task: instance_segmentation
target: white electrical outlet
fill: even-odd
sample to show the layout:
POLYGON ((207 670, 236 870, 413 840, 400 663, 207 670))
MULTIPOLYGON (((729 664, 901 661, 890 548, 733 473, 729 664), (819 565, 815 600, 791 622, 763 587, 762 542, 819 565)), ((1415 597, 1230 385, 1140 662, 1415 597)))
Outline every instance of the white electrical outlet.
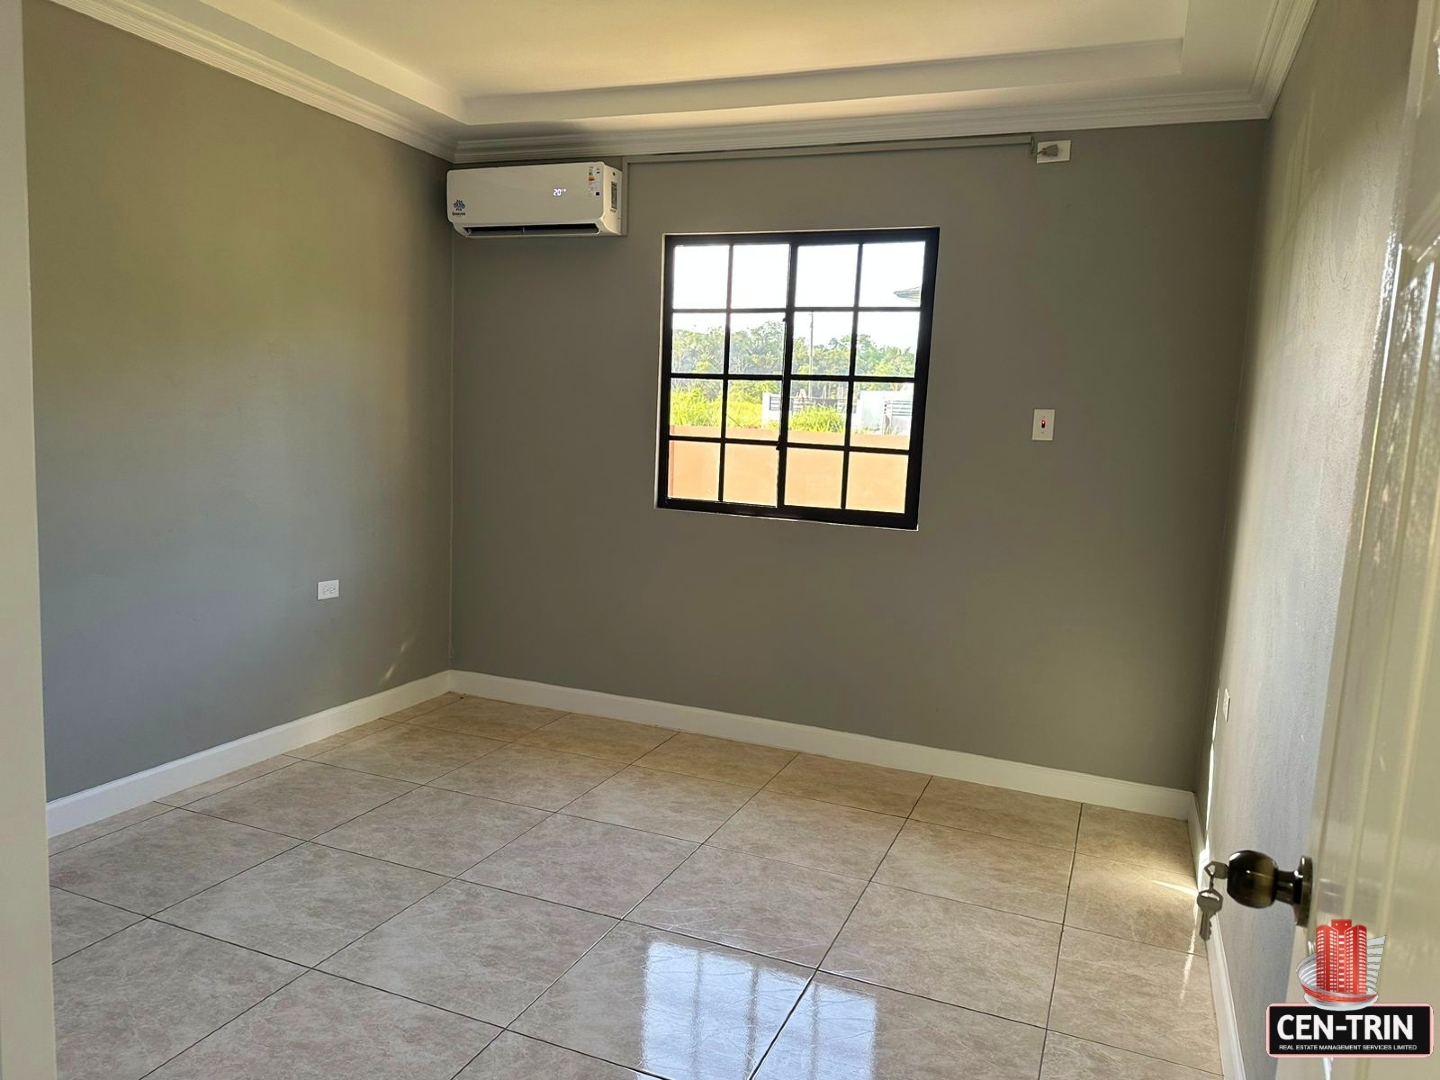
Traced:
POLYGON ((1033 152, 1038 164, 1066 162, 1070 161, 1071 151, 1071 140, 1036 140, 1033 144, 1033 152))
POLYGON ((1032 441, 1053 441, 1055 418, 1055 409, 1036 409, 1033 414, 1032 429, 1032 441))
POLYGON ((317 600, 324 600, 338 598, 340 594, 340 583, 338 579, 323 581, 318 582, 317 600))

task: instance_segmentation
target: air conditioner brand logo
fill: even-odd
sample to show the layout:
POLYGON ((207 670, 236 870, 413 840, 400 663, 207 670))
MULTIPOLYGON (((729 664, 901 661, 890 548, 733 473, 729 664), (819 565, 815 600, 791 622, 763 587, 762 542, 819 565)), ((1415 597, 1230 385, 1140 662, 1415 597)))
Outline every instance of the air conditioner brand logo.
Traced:
POLYGON ((456 199, 453 203, 452 207, 454 216, 464 216, 466 212, 466 204, 463 199, 456 199))
POLYGON ((1316 927, 1314 951, 1297 966, 1297 976, 1308 1005, 1274 1004, 1267 1011, 1267 1052, 1274 1057, 1380 1057, 1429 1056, 1433 1047, 1433 1011, 1429 1005, 1378 1005, 1378 979, 1386 938, 1370 935, 1366 927, 1344 918, 1316 927))

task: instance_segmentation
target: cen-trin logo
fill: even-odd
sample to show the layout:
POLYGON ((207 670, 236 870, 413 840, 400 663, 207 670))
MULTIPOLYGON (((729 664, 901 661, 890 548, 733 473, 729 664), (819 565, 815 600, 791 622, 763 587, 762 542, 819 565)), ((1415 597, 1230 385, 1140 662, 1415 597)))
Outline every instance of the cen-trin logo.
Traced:
POLYGON ((1429 1056, 1433 1047, 1433 1013, 1429 1004, 1378 1005, 1377 983, 1386 939, 1369 935, 1366 927, 1341 918, 1316 927, 1314 952, 1299 964, 1296 973, 1308 1005, 1274 1004, 1267 1011, 1267 1052, 1273 1057, 1382 1057, 1429 1056))

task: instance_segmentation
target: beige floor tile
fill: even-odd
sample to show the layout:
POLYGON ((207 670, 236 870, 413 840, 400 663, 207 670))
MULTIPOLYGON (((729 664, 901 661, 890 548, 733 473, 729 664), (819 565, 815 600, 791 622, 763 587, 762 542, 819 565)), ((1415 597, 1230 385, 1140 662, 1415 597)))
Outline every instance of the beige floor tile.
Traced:
POLYGON ((811 967, 818 965, 863 891, 864 881, 708 846, 699 850, 669 877, 628 916, 628 920, 811 967))
POLYGON ((913 810, 912 818, 954 828, 1073 851, 1081 808, 1079 803, 963 781, 936 777, 913 810))
POLYGON ((147 919, 55 964, 54 981, 58 1072, 62 1080, 138 1080, 176 1054, 223 1025, 299 975, 302 968, 147 919))
POLYGON ((593 716, 570 713, 528 734, 521 740, 521 744, 628 763, 632 763, 676 733, 669 729, 593 716))
POLYGON ((617 774, 564 808, 565 814, 603 821, 693 841, 704 841, 754 794, 755 789, 671 773, 659 772, 632 766, 617 774))
POLYGON ((695 843, 587 819, 556 815, 470 869, 463 876, 469 881, 621 918, 697 849, 695 843))
POLYGON ((852 877, 868 878, 873 874, 904 822, 897 817, 761 791, 715 833, 708 844, 852 877))
POLYGON ((420 787, 319 837, 316 842, 454 878, 550 816, 544 811, 441 789, 420 787))
POLYGON ((497 1025, 506 1026, 586 952, 615 922, 607 917, 462 882, 451 882, 327 961, 323 970, 497 1025))
POLYGON ((50 875, 53 886, 138 913, 152 914, 295 846, 294 839, 182 810, 172 811, 50 858, 50 875))
POLYGON ((680 732, 647 754, 635 764, 656 770, 673 772, 746 786, 761 787, 768 782, 796 756, 795 752, 771 747, 738 742, 704 735, 680 732))
POLYGON ((1069 928, 1065 928, 1048 1027, 1067 1034, 1210 1072, 1219 1072, 1218 1040, 1207 961, 1202 957, 1069 928))
POLYGON ((1081 1040, 1052 1030, 1046 1036, 1044 1061, 1039 1080, 1214 1080, 1214 1074, 1176 1065, 1115 1048, 1081 1040))
POLYGON ((499 1033, 495 1027, 312 971, 154 1073, 153 1080, 358 1080, 447 1080, 499 1033))
POLYGON ((463 697, 443 708, 415 718, 412 722, 418 726, 446 730, 503 741, 516 740, 543 726, 556 720, 566 714, 552 709, 522 705, 476 697, 463 697))
POLYGON ((296 763, 299 759, 283 755, 277 755, 265 760, 225 774, 215 779, 184 789, 173 794, 159 798, 157 802, 176 807, 183 807, 252 779, 263 776, 296 763))
POLYGON ((151 802, 53 837, 49 838, 49 854, 53 855, 80 845, 167 812, 171 807, 157 802, 151 802))
POLYGON ((1194 879, 1185 874, 1076 855, 1065 920, 1069 926, 1162 947, 1204 954, 1205 947, 1199 936, 1199 912, 1195 903, 1196 887, 1194 879))
POLYGON ((1061 928, 1056 924, 871 883, 822 965, 825 971, 1035 1025, 1045 1024, 1053 981, 1061 928))
POLYGON ((310 839, 413 789, 410 783, 308 761, 245 783, 190 805, 192 810, 302 839, 310 839))
POLYGON ((472 1064, 459 1074, 456 1080, 651 1080, 646 1075, 507 1031, 501 1034, 472 1064))
POLYGON ((1055 922, 1063 921, 1072 862, 1071 852, 982 834, 966 832, 912 820, 907 822, 876 873, 876 881, 916 891, 1055 922))
POLYGON ((621 923, 520 1017, 513 1030, 627 1067, 673 1080, 742 1080, 749 1076, 804 989, 809 971, 797 966, 628 923, 621 923))
POLYGON ((464 700, 464 696, 458 693, 447 692, 407 708, 388 715, 385 719, 395 722, 410 722, 420 717, 464 700))
POLYGON ((216 886, 157 915, 159 920, 307 966, 313 966, 442 885, 445 879, 437 875, 307 843, 216 886))
POLYGON ((433 781, 431 785, 547 810, 558 810, 620 771, 625 766, 616 762, 511 744, 433 781))
POLYGON ((1187 826, 1185 821, 1086 804, 1081 818, 1076 850, 1082 854, 1184 874, 1194 874, 1187 826))
POLYGON ((335 749, 317 758, 318 762, 416 783, 426 783, 501 748, 504 744, 494 740, 406 724, 335 749))
POLYGON ((836 759, 800 754, 770 781, 768 790, 867 810, 904 816, 910 812, 930 778, 926 775, 836 759))
POLYGON ((392 718, 381 718, 340 732, 297 749, 287 751, 287 755, 304 759, 312 759, 337 748, 384 731, 391 730, 397 727, 399 722, 392 718))
POLYGON ((111 935, 140 920, 141 916, 60 889, 50 888, 50 899, 52 960, 57 961, 111 935))
POLYGON ((988 1080, 1033 1080, 1039 1070, 1044 1033, 1040 1029, 866 984, 822 974, 813 981, 757 1073, 756 1080, 891 1080, 898 1077, 919 1080, 972 1077, 988 1080))

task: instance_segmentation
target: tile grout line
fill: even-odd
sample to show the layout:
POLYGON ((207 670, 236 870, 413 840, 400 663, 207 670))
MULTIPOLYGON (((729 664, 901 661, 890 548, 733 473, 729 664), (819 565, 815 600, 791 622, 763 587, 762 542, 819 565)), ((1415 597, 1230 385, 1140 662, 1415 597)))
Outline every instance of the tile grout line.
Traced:
MULTIPOLYGON (((190 805, 193 805, 194 802, 202 801, 209 796, 203 796, 198 800, 192 800, 191 804, 179 805, 165 804, 155 799, 156 804, 167 808, 148 818, 94 838, 71 848, 62 849, 54 855, 60 855, 68 851, 75 850, 94 842, 94 841, 133 828, 135 825, 143 824, 146 821, 158 819, 174 810, 188 810, 195 814, 225 821, 232 821, 235 824, 245 825, 247 827, 280 836, 296 842, 284 850, 253 865, 233 874, 156 912, 153 916, 134 911, 127 911, 127 909, 102 900, 97 900, 92 897, 86 897, 84 894, 74 892, 57 886, 54 887, 70 894, 115 908, 116 909, 138 917, 139 922, 150 920, 205 937, 211 937, 211 939, 255 954, 270 957, 271 954, 264 953, 263 951, 226 941, 223 938, 215 938, 201 931, 195 931, 185 927, 179 927, 177 924, 171 924, 171 923, 166 923, 163 919, 156 918, 175 905, 202 894, 278 857, 279 856, 295 850, 302 844, 311 844, 326 849, 357 855, 372 861, 380 862, 408 870, 417 870, 443 879, 436 887, 427 892, 376 926, 367 931, 357 938, 324 958, 316 965, 297 964, 295 961, 287 960, 285 957, 275 957, 273 958, 306 970, 317 971, 330 976, 347 980, 378 992, 404 999, 421 1005, 442 1010, 472 1021, 488 1023, 492 1027, 498 1027, 499 1025, 478 1020, 476 1018, 447 1009, 440 1006, 431 1005, 427 1002, 422 1002, 417 999, 407 997, 402 994, 395 994, 393 991, 383 990, 377 987, 370 987, 368 984, 335 973, 321 971, 319 965, 327 962, 353 944, 371 933, 372 933, 407 911, 411 908, 444 887, 445 884, 456 881, 477 887, 495 888, 497 891, 545 903, 549 903, 615 920, 598 940, 583 952, 580 957, 557 978, 550 983, 515 1019, 512 1024, 541 998, 545 996, 553 986, 570 973, 570 971, 584 959, 590 952, 614 930, 614 926, 622 921, 627 921, 630 914, 694 857, 695 852, 699 851, 701 847, 712 846, 719 851, 739 851, 739 849, 727 848, 719 844, 710 845, 715 836, 722 827, 752 802, 762 791, 770 791, 772 794, 782 794, 790 798, 798 798, 808 802, 814 802, 822 805, 837 805, 870 813, 877 813, 888 817, 901 817, 897 815, 886 814, 885 812, 870 810, 867 807, 851 807, 845 802, 835 802, 827 799, 812 799, 803 795, 792 795, 786 792, 778 792, 771 789, 770 785, 773 783, 774 779, 784 771, 785 766, 782 766, 773 776, 748 796, 746 801, 729 814, 720 825, 710 831, 705 839, 697 842, 687 838, 673 838, 696 845, 678 865, 662 878, 661 881, 634 904, 633 903, 624 915, 616 917, 603 912, 591 912, 590 910, 579 906, 544 900, 538 897, 532 897, 530 895, 496 887, 495 886, 489 886, 489 885, 468 881, 461 875, 451 875, 446 873, 437 873, 420 867, 412 867, 401 863, 354 851, 348 851, 347 849, 334 847, 320 841, 320 837, 335 829, 338 829, 378 810, 422 787, 427 787, 435 790, 456 790, 442 787, 437 782, 459 770, 483 759, 491 753, 497 752, 506 745, 522 745, 522 739, 490 739, 488 740, 502 744, 480 756, 449 770, 430 780, 418 782, 403 779, 402 782, 406 783, 411 785, 408 789, 334 826, 330 829, 325 830, 314 837, 304 838, 282 833, 241 822, 235 822, 232 819, 222 818, 219 815, 208 814, 205 811, 190 810, 190 805)), ((832 951, 835 940, 839 937, 846 925, 849 922, 860 901, 871 884, 877 883, 875 878, 903 831, 904 823, 887 846, 885 853, 882 855, 875 869, 871 874, 868 879, 865 879, 865 885, 853 904, 849 913, 841 923, 840 930, 839 929, 818 965, 807 970, 810 971, 805 984, 786 1016, 785 1018, 776 1029, 776 1034, 769 1041, 753 1072, 757 1072, 761 1068, 770 1051, 795 1012, 795 1009, 798 1008, 798 1005, 813 984, 816 976, 823 969, 823 965, 829 954, 832 951)), ((498 848, 489 853, 483 858, 461 872, 462 875, 469 872, 487 859, 522 839, 525 836, 558 814, 562 812, 580 798, 607 781, 602 780, 574 799, 573 799, 558 811, 551 811, 545 808, 538 808, 538 807, 530 807, 527 803, 511 803, 507 801, 474 794, 470 792, 458 792, 472 798, 490 798, 490 801, 504 803, 505 805, 514 805, 514 806, 522 806, 547 815, 534 823, 514 837, 507 841, 498 848)), ((621 764, 614 775, 618 775, 629 767, 645 769, 646 771, 676 775, 719 783, 729 783, 731 786, 741 786, 730 781, 716 781, 714 777, 706 777, 706 776, 697 776, 693 773, 688 773, 679 769, 660 769, 638 764, 646 755, 650 754, 683 733, 673 729, 669 735, 634 761, 621 764)), ((183 1054, 301 977, 303 976, 303 972, 196 1042, 179 1052, 183 1054)), ((916 820, 916 821, 923 821, 923 819, 914 817, 921 800, 935 778, 927 775, 925 784, 911 805, 909 811, 902 818, 902 822, 908 823, 910 820, 916 820)), ((1075 862, 1078 854, 1078 832, 1079 832, 1079 821, 1077 820, 1075 845, 1071 850, 1071 873, 1066 890, 1066 903, 1067 903, 1066 915, 1068 916, 1069 893, 1073 886, 1073 879, 1074 879, 1074 871, 1075 871, 1075 862)), ((666 934, 674 934, 675 936, 685 937, 707 945, 716 945, 727 950, 735 947, 723 945, 721 942, 711 942, 706 939, 663 929, 662 928, 650 928, 666 934)), ((584 757, 592 760, 600 760, 615 764, 614 759, 596 758, 586 754, 573 754, 573 751, 555 750, 548 747, 541 747, 541 746, 533 746, 530 748, 553 753, 570 754, 578 757, 584 757)), ((666 836, 664 833, 653 833, 648 830, 638 828, 616 822, 596 822, 618 828, 625 829, 645 835, 666 836)), ((98 944, 130 927, 120 929, 107 936, 84 946, 81 949, 77 950, 66 957, 62 957, 61 961, 77 955, 94 944, 98 944)), ((1106 934, 1103 931, 1084 931, 1088 933, 1097 934, 1099 936, 1111 937, 1113 940, 1120 940, 1120 941, 1130 941, 1132 944, 1140 944, 1140 945, 1148 945, 1147 942, 1141 942, 1131 938, 1118 937, 1106 934)), ((1152 946, 1188 956, 1200 956, 1200 958, 1208 961, 1208 957, 1201 955, 1201 954, 1195 954, 1195 953, 1190 953, 1188 950, 1176 950, 1176 949, 1170 949, 1167 946, 1152 946)), ((296 758, 296 761, 302 761, 302 760, 312 761, 312 763, 323 764, 346 770, 347 766, 317 760, 315 758, 296 758)), ((770 860, 767 856, 749 855, 749 857, 761 859, 762 861, 772 861, 790 866, 801 866, 780 859, 770 860)), ((432 713, 455 703, 454 701, 447 702, 434 707, 420 714, 416 714, 417 717, 432 713)), ((735 949, 736 952, 748 953, 767 960, 775 960, 780 958, 773 958, 762 953, 756 953, 753 950, 735 949)), ((1130 863, 1124 860, 1113 860, 1124 864, 1151 870, 1158 870, 1164 868, 1152 867, 1141 863, 1130 863)), ((954 829, 953 826, 944 825, 942 822, 924 822, 945 829, 952 829, 959 832, 970 832, 970 830, 954 829)), ((279 768, 253 778, 254 781, 279 772, 291 766, 284 765, 279 768)), ((220 791, 211 794, 217 795, 250 782, 250 780, 242 781, 239 784, 220 789, 220 791)), ((1007 837, 993 837, 1007 842, 1024 844, 1028 842, 1007 837)), ((1058 948, 1057 948, 1057 976, 1053 981, 1051 998, 1053 1007, 1053 996, 1058 981, 1058 948)), ((913 996, 924 1000, 938 1001, 938 999, 926 999, 924 995, 915 994, 915 995, 909 995, 906 991, 892 991, 898 993, 906 994, 906 996, 913 996)), ((919 895, 931 896, 932 894, 907 889, 904 886, 893 886, 904 891, 916 892, 919 895)), ((557 722, 565 717, 583 715, 574 713, 565 713, 549 723, 557 722)), ((464 1069, 469 1067, 469 1065, 483 1053, 485 1047, 482 1047, 482 1050, 464 1066, 462 1066, 461 1073, 464 1069)), ((349 769, 351 771, 365 775, 385 776, 385 774, 371 774, 365 773, 364 770, 349 769)), ((467 732, 447 732, 453 734, 469 736, 469 737, 475 737, 475 738, 488 738, 484 736, 469 736, 467 732)), ((393 724, 414 723, 415 717, 403 721, 393 721, 393 724)), ((804 969, 805 965, 799 965, 799 964, 794 964, 793 961, 781 961, 804 969)), ((956 1006, 953 1003, 939 1002, 941 1004, 949 1005, 950 1007, 965 1008, 964 1006, 956 1006)), ((950 899, 956 903, 968 903, 960 900, 954 900, 953 898, 940 897, 941 899, 950 899)), ((790 761, 792 762, 801 755, 793 752, 790 761)), ((1062 931, 1069 926, 1063 921, 1059 925, 1062 931)), ((514 1030, 507 1024, 501 1030, 507 1031, 514 1030)), ((156 1068, 161 1068, 174 1058, 169 1059, 156 1068)), ((566 814, 566 817, 571 817, 571 818, 578 818, 579 815, 566 814)), ((857 979, 856 981, 864 984, 867 981, 863 979, 857 979)), ((1046 1026, 1042 1030, 1048 1031, 1048 1012, 1046 1026)), ((977 835, 994 836, 994 834, 981 833, 977 835)), ((762 745, 762 744, 741 743, 741 745, 762 745)), ((1087 856, 1092 858, 1105 858, 1105 856, 1087 856)), ((985 908, 985 905, 975 904, 973 906, 985 908)), ((1001 909, 993 909, 993 908, 986 908, 986 910, 1000 911, 1001 909)), ((1159 1061, 1165 1061, 1164 1058, 1154 1058, 1153 1060, 1159 1060, 1159 1061)), ((632 923, 632 925, 639 925, 640 927, 647 924, 632 923)), ((800 867, 813 870, 818 869, 812 867, 800 867)), ((402 779, 403 778, 385 777, 386 779, 402 779)), ((983 1010, 966 1010, 983 1013, 983 1010)), ((463 700, 467 695, 461 695, 459 700, 463 700)), ((534 1036, 520 1036, 525 1038, 535 1038, 534 1036)), ((547 1042, 543 1039, 536 1039, 538 1042, 547 1042)), ((445 729, 422 729, 421 730, 445 730, 445 729)), ((1011 914, 1019 916, 1020 913, 1010 912, 1011 914)), ((883 988, 883 984, 872 984, 883 988)), ((1124 1051, 1130 1053, 1139 1053, 1135 1051, 1124 1051)), ((1116 1049, 1125 1050, 1125 1048, 1116 1047, 1116 1049)), ((1042 1065, 1043 1065, 1043 1048, 1042 1048, 1042 1065)), ((146 1074, 147 1077, 156 1070, 146 1074)), ((860 880, 852 877, 849 880, 860 880)), ((542 728, 550 725, 541 725, 542 728)), ((366 738, 368 736, 362 736, 361 739, 366 738)), ((276 756, 289 756, 288 754, 276 756)), ((486 1047, 491 1044, 488 1041, 486 1047)), ((563 1049, 571 1049, 563 1046, 563 1049)), ((840 976, 841 978, 846 978, 846 976, 840 976)), ((559 1046, 560 1044, 549 1044, 559 1046)), ((137 925, 135 922, 130 925, 137 925)), ((837 875, 843 877, 847 875, 837 875)), ((1149 1055, 1139 1055, 1148 1057, 1149 1055)), ((1038 920, 1038 921, 1047 921, 1047 920, 1038 920)), ((1080 930, 1078 926, 1075 929, 1080 930)), ((1011 1020, 1011 1022, 1020 1022, 1011 1020)), ((597 1058, 596 1060, 605 1060, 597 1058)), ((352 741, 360 741, 360 740, 352 740, 352 741)), ((735 740, 727 740, 727 741, 735 741, 735 740)), ((590 820, 590 819, 582 819, 582 820, 590 820)), ((996 1015, 996 1014, 988 1014, 988 1015, 996 1015)), ((1010 1018, 1002 1018, 1002 1019, 1010 1019, 1010 1018)), ((1039 845, 1039 846, 1046 846, 1046 845, 1039 845)), ((534 729, 534 730, 540 730, 540 729, 534 729)), ((1029 1025, 1029 1026, 1035 1026, 1035 1025, 1029 1025)), ((1107 1045, 1107 1044, 1101 1044, 1101 1045, 1107 1045)))
POLYGON ((304 977, 307 972, 302 969, 299 973, 211 1031, 179 1051, 142 1075, 138 1080, 146 1080, 175 1060, 241 1018, 260 1005, 304 977))
MULTIPOLYGON (((865 885, 858 893, 849 911, 830 940, 815 967, 810 973, 804 986, 766 1047, 749 1076, 753 1080, 759 1073, 805 997, 809 993, 836 943, 851 919, 878 872, 904 828, 902 824, 881 856, 865 885)), ((911 813, 935 777, 929 776, 911 806, 911 813)), ((907 812, 906 821, 910 818, 907 812)))
MULTIPOLYGON (((505 1026, 505 1031, 512 1031, 516 1034, 524 1037, 522 1032, 514 1031, 513 1025, 517 1022, 532 1008, 551 991, 554 987, 574 970, 591 952, 600 945, 600 943, 610 936, 610 934, 614 932, 615 928, 626 921, 626 917, 631 913, 663 884, 670 879, 677 870, 686 863, 694 856, 695 851, 698 851, 705 841, 701 841, 681 862, 662 878, 660 882, 637 901, 627 910, 626 915, 614 921, 613 923, 600 938, 587 949, 563 972, 533 999, 505 1026)), ((715 828, 709 835, 712 836, 727 822, 737 814, 754 799, 762 788, 751 794, 740 807, 737 807, 731 814, 726 817, 725 821, 715 828)), ((669 739, 665 739, 657 747, 669 741, 669 739)), ((778 1037, 780 1028, 777 1028, 775 1037, 778 1037)), ((672 933, 669 931, 658 931, 658 928, 650 928, 655 929, 659 932, 672 933)), ((635 926, 644 924, 629 923, 629 925, 635 926)), ((703 941, 704 939, 695 938, 691 940, 703 941)), ((720 943, 711 943, 707 942, 706 944, 717 945, 720 943)), ((722 948, 730 948, 727 946, 719 946, 722 948)), ((670 737, 673 738, 677 731, 670 737)), ((813 977, 813 969, 810 976, 813 977)), ((807 988, 809 981, 807 977, 807 988)), ((686 935, 677 935, 680 936, 688 936, 686 935)), ((798 1003, 798 995, 796 1001, 798 1003)), ((739 951, 746 951, 744 950, 736 950, 739 951)), ((707 836, 707 840, 710 838, 707 836)), ((767 957, 766 959, 772 959, 767 957)))

